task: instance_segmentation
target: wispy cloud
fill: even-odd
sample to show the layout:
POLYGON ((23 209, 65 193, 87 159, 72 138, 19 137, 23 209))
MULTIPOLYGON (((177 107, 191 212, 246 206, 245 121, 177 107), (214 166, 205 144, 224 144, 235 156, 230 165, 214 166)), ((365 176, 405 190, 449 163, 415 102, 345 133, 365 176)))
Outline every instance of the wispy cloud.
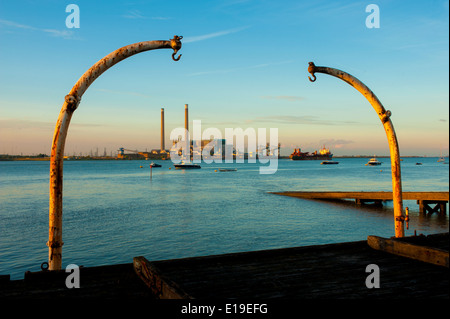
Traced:
POLYGON ((12 21, 0 19, 0 24, 1 24, 17 28, 28 29, 36 29, 30 26, 17 23, 12 21))
POLYGON ((269 123, 290 124, 294 124, 315 125, 346 125, 357 124, 357 122, 351 121, 343 121, 329 120, 323 119, 317 116, 301 116, 281 115, 276 116, 257 117, 251 120, 247 120, 245 124, 258 123, 269 123))
POLYGON ((46 29, 42 28, 38 28, 31 26, 18 23, 8 20, 0 19, 0 24, 3 25, 13 28, 17 29, 21 29, 34 31, 39 32, 43 32, 49 35, 56 37, 60 37, 66 39, 73 39, 73 37, 74 33, 72 31, 68 30, 46 29))
POLYGON ((17 130, 28 129, 35 129, 33 130, 40 129, 49 130, 54 129, 55 125, 55 123, 39 121, 38 120, 22 119, 13 118, 10 118, 6 119, 0 119, 0 128, 3 129, 13 129, 17 130))
POLYGON ((337 149, 342 148, 346 145, 355 143, 354 141, 350 140, 336 139, 338 140, 332 139, 323 139, 325 140, 320 140, 320 144, 324 145, 328 147, 335 148, 337 149))
POLYGON ((73 37, 73 32, 72 32, 68 30, 64 30, 46 29, 40 29, 40 30, 49 34, 56 37, 61 37, 67 39, 72 39, 73 37))
POLYGON ((130 10, 125 14, 122 16, 129 19, 143 19, 147 18, 143 16, 139 10, 130 10))
POLYGON ((302 101, 306 99, 304 97, 296 96, 262 96, 260 97, 264 99, 275 100, 284 100, 292 102, 302 101))
POLYGON ((144 15, 141 11, 137 10, 130 10, 125 14, 121 16, 128 19, 142 19, 161 20, 170 20, 171 18, 172 17, 155 16, 149 17, 144 15))
POLYGON ((345 149, 347 145, 353 144, 356 142, 352 140, 336 139, 323 139, 319 141, 314 141, 308 142, 304 141, 300 144, 302 145, 297 144, 283 145, 282 143, 281 147, 285 147, 293 149, 295 148, 299 148, 299 147, 304 151, 310 151, 317 150, 318 147, 325 147, 333 150, 334 149, 345 149))
MULTIPOLYGON (((0 120, 0 130, 27 130, 38 131, 36 130, 53 131, 55 128, 56 122, 41 121, 32 119, 4 118, 0 120)), ((74 127, 98 127, 105 126, 105 124, 81 123, 72 123, 71 126, 74 127)))
POLYGON ((155 20, 169 20, 173 18, 169 17, 166 17, 157 16, 153 17, 150 17, 150 19, 155 20))
POLYGON ((197 36, 185 37, 184 36, 183 43, 189 43, 201 41, 226 35, 242 31, 250 27, 247 26, 243 27, 225 30, 207 34, 197 36))

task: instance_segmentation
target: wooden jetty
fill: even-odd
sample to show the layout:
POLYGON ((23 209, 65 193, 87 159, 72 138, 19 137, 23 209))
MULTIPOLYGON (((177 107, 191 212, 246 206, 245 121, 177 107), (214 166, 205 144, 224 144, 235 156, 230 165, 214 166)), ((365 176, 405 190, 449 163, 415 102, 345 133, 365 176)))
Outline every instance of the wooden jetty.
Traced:
POLYGON ((448 263, 449 233, 424 236, 417 236, 393 239, 387 239, 371 236, 365 241, 310 246, 237 253, 209 256, 157 261, 149 261, 143 257, 135 257, 132 264, 86 268, 80 268, 81 288, 66 289, 64 282, 67 275, 64 271, 47 271, 35 273, 28 273, 24 280, 14 281, 3 281, 0 285, 0 299, 13 299, 32 298, 36 299, 75 298, 89 299, 95 298, 198 299, 238 299, 273 300, 306 299, 412 299, 449 298, 449 278, 448 263), (380 269, 379 288, 368 288, 367 281, 370 274, 367 270, 368 265, 376 265, 380 269), (420 258, 432 254, 434 258, 420 258))
MULTIPOLYGON (((343 191, 331 192, 315 192, 293 191, 289 191, 287 192, 272 192, 272 194, 308 199, 323 200, 354 200, 358 204, 373 203, 381 205, 383 201, 389 201, 393 200, 393 196, 392 192, 381 191, 375 192, 347 192, 343 191)), ((421 213, 430 213, 439 212, 445 214, 446 212, 446 206, 449 200, 449 192, 402 192, 402 196, 403 200, 416 200, 421 213), (429 206, 435 204, 434 208, 429 206)))

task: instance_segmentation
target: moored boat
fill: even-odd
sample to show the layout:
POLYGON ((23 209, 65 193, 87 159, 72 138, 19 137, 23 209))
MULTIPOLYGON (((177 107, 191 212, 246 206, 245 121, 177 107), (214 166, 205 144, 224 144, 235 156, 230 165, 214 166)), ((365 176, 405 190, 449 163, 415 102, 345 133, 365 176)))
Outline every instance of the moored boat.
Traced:
POLYGON ((321 165, 328 165, 339 164, 339 162, 333 161, 323 161, 322 163, 321 161, 321 165))
POLYGON ((440 156, 438 160, 436 161, 439 162, 445 162, 445 159, 443 155, 442 154, 442 147, 441 149, 440 156))
POLYGON ((294 152, 290 155, 290 159, 293 160, 331 160, 333 155, 330 151, 330 150, 324 147, 322 149, 318 151, 314 151, 313 153, 306 152, 302 152, 300 148, 296 149, 294 149, 294 152))
POLYGON ((150 164, 150 167, 163 167, 161 165, 153 162, 150 164))
POLYGON ((174 167, 177 169, 200 169, 201 167, 201 166, 197 164, 181 162, 180 164, 174 164, 174 167))
POLYGON ((367 166, 375 166, 383 164, 377 160, 378 159, 374 157, 370 159, 368 163, 364 164, 367 166))

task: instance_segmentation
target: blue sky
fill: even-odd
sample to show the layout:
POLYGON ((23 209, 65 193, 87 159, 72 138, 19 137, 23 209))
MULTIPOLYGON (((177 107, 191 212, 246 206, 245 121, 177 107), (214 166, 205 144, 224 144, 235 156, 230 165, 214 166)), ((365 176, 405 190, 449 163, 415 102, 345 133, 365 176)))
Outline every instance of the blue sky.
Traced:
POLYGON ((171 129, 184 126, 184 104, 189 104, 190 120, 201 120, 203 127, 230 128, 277 128, 283 155, 288 155, 295 146, 311 152, 326 144, 336 155, 389 155, 386 135, 375 111, 360 93, 342 81, 324 74, 317 74, 317 82, 309 82, 307 68, 309 60, 319 65, 341 69, 355 76, 371 88, 386 108, 392 111, 392 119, 399 141, 401 155, 439 155, 441 150, 448 155, 449 135, 449 1, 267 1, 259 0, 181 1, 10 1, 0 0, 0 154, 18 154, 49 153, 55 124, 65 96, 83 73, 97 61, 116 49, 132 43, 150 40, 168 40, 175 35, 184 36, 181 61, 172 62, 170 49, 142 53, 121 62, 101 75, 87 91, 73 116, 66 144, 66 154, 70 155, 99 150, 115 153, 119 147, 142 150, 159 148, 160 135, 160 108, 165 107, 167 147, 171 129), (80 8, 80 28, 67 28, 65 7, 73 2, 80 8), (367 28, 365 22, 368 14, 365 9, 371 3, 377 4, 380 11, 380 28, 367 28))

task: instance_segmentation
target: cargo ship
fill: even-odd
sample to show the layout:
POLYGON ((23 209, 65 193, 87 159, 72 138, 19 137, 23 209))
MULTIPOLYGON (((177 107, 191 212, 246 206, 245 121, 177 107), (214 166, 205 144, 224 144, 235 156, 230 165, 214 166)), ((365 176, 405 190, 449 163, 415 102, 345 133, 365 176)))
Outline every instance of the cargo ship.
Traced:
POLYGON ((300 148, 296 149, 294 149, 294 152, 290 155, 290 159, 293 160, 331 160, 333 155, 330 151, 330 150, 324 147, 322 149, 318 151, 314 151, 313 153, 306 152, 302 152, 300 148))

